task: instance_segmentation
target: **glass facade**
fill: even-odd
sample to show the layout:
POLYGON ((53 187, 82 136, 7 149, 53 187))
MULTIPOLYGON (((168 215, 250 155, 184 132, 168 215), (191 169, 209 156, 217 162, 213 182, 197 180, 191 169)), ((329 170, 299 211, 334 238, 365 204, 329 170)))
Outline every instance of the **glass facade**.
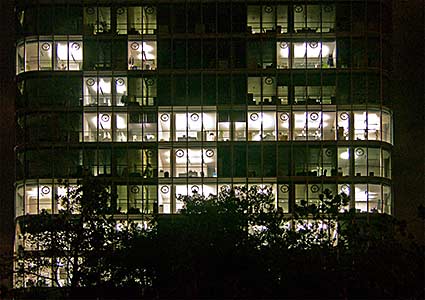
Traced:
POLYGON ((16 216, 58 211, 56 197, 66 192, 58 179, 65 179, 74 183, 85 174, 109 179, 112 193, 117 194, 116 212, 130 215, 178 213, 182 206, 176 196, 195 193, 214 194, 224 188, 243 185, 271 186, 277 205, 289 214, 302 199, 314 204, 324 189, 350 194, 350 207, 360 212, 392 213, 391 155, 393 139, 392 115, 386 90, 389 68, 384 21, 387 1, 368 1, 367 9, 357 1, 317 1, 303 2, 286 0, 266 4, 255 1, 153 1, 142 5, 136 1, 125 1, 115 5, 105 1, 84 5, 28 1, 18 1, 16 12, 19 37, 16 42, 17 103, 16 216))

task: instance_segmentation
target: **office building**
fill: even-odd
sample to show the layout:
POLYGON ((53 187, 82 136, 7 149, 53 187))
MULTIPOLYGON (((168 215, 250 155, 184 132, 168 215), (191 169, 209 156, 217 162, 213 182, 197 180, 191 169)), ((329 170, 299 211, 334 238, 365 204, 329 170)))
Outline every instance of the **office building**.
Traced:
POLYGON ((182 206, 176 196, 195 193, 214 194, 224 188, 242 185, 272 186, 277 205, 289 214, 302 199, 315 204, 324 188, 336 193, 344 192, 352 196, 349 207, 361 212, 392 213, 391 155, 392 151, 392 114, 388 92, 391 51, 389 36, 392 4, 388 0, 328 1, 251 1, 247 0, 217 1, 58 1, 40 0, 36 1, 17 1, 18 36, 16 42, 17 115, 16 218, 39 213, 43 210, 54 213, 59 210, 55 199, 66 192, 62 179, 73 183, 86 174, 109 179, 112 192, 117 194, 117 211, 134 218, 142 215, 178 213, 182 206))

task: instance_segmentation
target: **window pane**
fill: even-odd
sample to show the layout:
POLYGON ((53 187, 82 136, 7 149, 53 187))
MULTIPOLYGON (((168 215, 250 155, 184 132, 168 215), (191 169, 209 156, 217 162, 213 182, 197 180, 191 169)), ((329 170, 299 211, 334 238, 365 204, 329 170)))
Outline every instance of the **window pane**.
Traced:
POLYGON ((36 41, 27 41, 25 47, 25 71, 37 71, 38 69, 38 42, 36 41))
POLYGON ((128 41, 128 69, 131 70, 143 69, 144 70, 152 70, 156 69, 156 62, 157 54, 156 41, 128 41))
POLYGON ((40 47, 39 52, 39 58, 40 70, 51 70, 52 68, 52 43, 47 41, 40 41, 39 43, 40 47))

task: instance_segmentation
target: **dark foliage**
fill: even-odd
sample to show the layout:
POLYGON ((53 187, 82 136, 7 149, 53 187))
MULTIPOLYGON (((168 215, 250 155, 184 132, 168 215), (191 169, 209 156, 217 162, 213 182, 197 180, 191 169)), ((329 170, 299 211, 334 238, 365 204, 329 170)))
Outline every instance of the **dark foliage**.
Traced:
POLYGON ((81 256, 77 270, 72 267, 71 280, 60 296, 72 299, 83 293, 104 299, 116 294, 115 299, 137 298, 299 298, 330 298, 349 299, 358 298, 423 299, 424 249, 409 240, 399 238, 400 223, 389 216, 378 214, 360 214, 353 211, 343 211, 350 199, 345 194, 333 195, 326 189, 316 203, 301 202, 291 215, 284 214, 281 209, 275 207, 271 189, 256 187, 248 188, 223 189, 218 196, 204 196, 197 194, 181 198, 185 205, 180 215, 161 215, 150 221, 136 222, 117 219, 108 209, 111 197, 105 188, 98 189, 92 186, 76 200, 81 204, 89 202, 79 215, 60 212, 58 216, 42 214, 35 223, 27 223, 25 231, 40 234, 39 243, 45 238, 48 242, 43 257, 81 256), (74 245, 66 252, 59 252, 59 247, 47 235, 55 236, 61 232, 67 245, 74 245), (104 205, 105 209, 100 211, 99 204, 104 205))

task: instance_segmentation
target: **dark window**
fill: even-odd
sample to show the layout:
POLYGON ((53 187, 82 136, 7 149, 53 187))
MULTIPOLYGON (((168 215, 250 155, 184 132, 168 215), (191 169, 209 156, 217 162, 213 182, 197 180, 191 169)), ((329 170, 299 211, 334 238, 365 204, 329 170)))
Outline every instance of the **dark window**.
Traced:
POLYGON ((216 68, 216 44, 215 40, 204 40, 203 43, 203 68, 216 68))
POLYGON ((238 33, 242 32, 246 32, 246 22, 247 18, 246 13, 247 12, 246 7, 244 4, 232 3, 231 9, 232 11, 231 22, 232 28, 232 32, 238 33))
POLYGON ((229 4, 220 4, 218 7, 218 13, 217 18, 218 24, 218 28, 217 28, 219 33, 226 33, 231 31, 231 24, 232 20, 231 11, 231 5, 229 4))
POLYGON ((192 75, 188 77, 188 105, 201 105, 201 76, 199 75, 192 75))
POLYGON ((204 32, 204 28, 202 24, 201 23, 201 5, 198 3, 188 3, 187 6, 187 13, 189 17, 187 21, 187 31, 191 33, 200 33, 204 32))
POLYGON ((245 41, 240 39, 233 39, 232 42, 232 54, 231 52, 232 58, 232 67, 237 68, 244 68, 246 65, 246 52, 245 41))
POLYGON ((127 66, 127 61, 126 57, 127 49, 126 40, 86 40, 84 43, 84 66, 85 70, 110 70, 110 68, 124 70, 127 66))
POLYGON ((217 77, 218 89, 218 104, 230 104, 231 102, 231 77, 229 76, 219 76, 217 77))
POLYGON ((233 167, 233 176, 236 177, 246 177, 246 148, 245 144, 235 144, 233 148, 233 159, 232 163, 233 167))
POLYGON ((169 76, 160 75, 158 78, 157 87, 158 105, 165 106, 171 105, 171 77, 169 76))
POLYGON ((54 23, 54 34, 82 34, 82 18, 83 12, 81 7, 69 6, 59 6, 55 8, 54 23))
POLYGON ((231 170, 232 162, 232 158, 231 147, 228 145, 219 144, 218 147, 218 177, 232 177, 232 168, 231 170))
POLYGON ((216 31, 216 6, 215 2, 210 4, 204 4, 203 7, 203 23, 205 30, 206 33, 215 33, 216 31))
POLYGON ((246 102, 247 81, 245 76, 241 75, 235 75, 233 76, 232 77, 232 102, 235 104, 245 104, 246 102))
POLYGON ((173 18, 173 24, 172 29, 174 33, 182 33, 186 32, 186 13, 185 6, 181 4, 176 4, 172 6, 173 18))
POLYGON ((248 144, 248 173, 248 177, 261 177, 263 176, 262 171, 262 167, 261 163, 262 163, 261 147, 262 146, 257 143, 252 143, 248 144))
POLYGON ((200 40, 188 40, 188 58, 189 56, 188 64, 189 62, 188 68, 191 69, 198 69, 202 67, 201 42, 200 40))
POLYGON ((171 68, 171 58, 173 57, 171 47, 171 41, 168 39, 159 39, 158 42, 157 54, 158 56, 158 68, 163 69, 167 69, 171 68))
POLYGON ((214 75, 204 75, 203 78, 203 105, 216 105, 216 86, 217 88, 216 81, 216 76, 214 75))
POLYGON ((288 176, 290 175, 291 165, 290 154, 290 150, 291 150, 289 145, 279 145, 278 148, 278 172, 277 176, 288 176))
POLYGON ((39 17, 38 15, 39 21, 39 34, 49 34, 53 33, 53 18, 54 8, 52 7, 47 7, 41 6, 39 9, 39 17))
POLYGON ((175 76, 173 79, 173 85, 174 95, 173 104, 176 105, 186 105, 187 103, 186 93, 187 85, 187 81, 186 76, 175 76))
POLYGON ((266 143, 268 144, 263 144, 263 151, 262 155, 263 159, 263 176, 266 177, 275 177, 276 175, 276 148, 275 144, 270 144, 266 143))
POLYGON ((180 68, 186 68, 186 41, 184 40, 174 40, 173 43, 173 67, 177 69, 180 68))

